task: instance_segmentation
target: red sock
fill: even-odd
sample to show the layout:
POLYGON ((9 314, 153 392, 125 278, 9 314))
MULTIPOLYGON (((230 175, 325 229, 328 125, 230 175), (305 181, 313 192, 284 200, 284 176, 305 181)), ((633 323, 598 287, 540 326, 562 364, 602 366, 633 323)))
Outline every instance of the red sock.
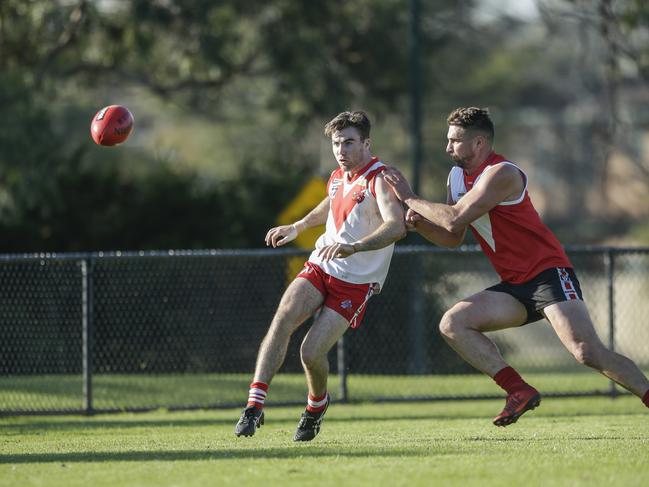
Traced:
POLYGON ((259 409, 263 409, 268 389, 268 384, 261 382, 254 382, 250 384, 250 386, 247 407, 253 406, 259 409))
POLYGON ((310 412, 315 413, 322 412, 326 408, 328 400, 328 395, 326 391, 322 396, 313 396, 310 392, 308 395, 308 403, 306 409, 310 412))
POLYGON ((527 384, 517 372, 512 368, 513 367, 508 366, 499 371, 494 375, 493 380, 503 389, 509 394, 510 394, 522 388, 527 385, 527 384))
POLYGON ((649 390, 647 390, 642 398, 642 402, 643 402, 645 406, 649 408, 649 390))

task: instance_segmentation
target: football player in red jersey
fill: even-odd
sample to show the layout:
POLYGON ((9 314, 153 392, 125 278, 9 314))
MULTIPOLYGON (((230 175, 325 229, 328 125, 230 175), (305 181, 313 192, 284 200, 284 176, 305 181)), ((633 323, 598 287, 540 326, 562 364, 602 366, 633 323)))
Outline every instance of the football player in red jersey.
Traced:
POLYGON ((387 166, 370 153, 370 121, 364 112, 341 112, 325 126, 325 135, 331 138, 332 148, 338 167, 332 173, 327 186, 328 195, 305 217, 291 225, 284 225, 270 229, 266 236, 266 244, 275 247, 285 245, 307 228, 326 224, 325 233, 320 236, 303 270, 288 287, 282 297, 269 329, 259 348, 253 381, 250 386, 247 405, 235 427, 235 436, 253 436, 264 420, 264 404, 270 382, 283 363, 291 334, 307 319, 320 309, 301 345, 300 354, 308 385, 307 407, 301 418, 294 436, 294 441, 310 441, 317 435, 329 403, 327 384, 329 367, 327 353, 348 328, 357 328, 362 320, 367 301, 383 284, 387 274, 395 242, 406 235, 403 207, 382 176, 387 166))
POLYGON ((505 408, 493 421, 496 426, 506 426, 515 422, 524 413, 540 405, 540 394, 506 363, 494 343, 484 333, 514 327, 546 318, 564 345, 579 362, 595 369, 641 398, 644 404, 649 408, 649 380, 630 359, 606 348, 597 335, 582 296, 577 276, 559 241, 542 221, 531 203, 527 190, 527 177, 520 168, 493 151, 494 127, 487 110, 471 107, 455 109, 448 117, 447 152, 455 163, 448 177, 446 204, 434 203, 423 199, 413 192, 408 182, 398 170, 389 168, 384 176, 399 199, 407 205, 406 224, 430 241, 440 246, 457 247, 463 241, 466 230, 470 228, 501 279, 500 283, 460 301, 444 314, 439 327, 447 343, 470 364, 491 377, 507 394, 505 408))

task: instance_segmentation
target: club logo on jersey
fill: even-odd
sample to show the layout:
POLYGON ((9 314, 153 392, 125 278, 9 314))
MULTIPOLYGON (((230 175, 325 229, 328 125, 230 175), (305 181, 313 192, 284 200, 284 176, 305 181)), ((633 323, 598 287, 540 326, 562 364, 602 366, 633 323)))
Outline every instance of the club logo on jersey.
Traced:
POLYGON ((361 203, 365 198, 366 194, 365 190, 361 190, 363 191, 355 191, 352 195, 352 199, 358 203, 361 203))
POLYGON ((342 183, 342 179, 333 179, 330 186, 329 193, 329 197, 332 198, 334 197, 342 183))
POLYGON ((340 307, 343 309, 347 309, 351 308, 352 304, 352 303, 350 299, 346 299, 348 300, 345 300, 340 303, 340 307))

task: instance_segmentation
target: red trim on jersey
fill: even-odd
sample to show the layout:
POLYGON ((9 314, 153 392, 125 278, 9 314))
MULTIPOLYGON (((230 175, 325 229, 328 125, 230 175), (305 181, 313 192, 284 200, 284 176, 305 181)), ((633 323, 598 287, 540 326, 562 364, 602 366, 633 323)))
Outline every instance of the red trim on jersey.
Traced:
MULTIPOLYGON (((346 195, 344 192, 344 185, 343 180, 346 176, 341 167, 333 172, 329 184, 329 188, 335 179, 340 179, 340 186, 332 197, 330 197, 330 205, 336 229, 338 232, 347 219, 353 209, 358 203, 362 202, 363 198, 359 197, 361 192, 365 191, 366 186, 355 185, 350 188, 346 195)), ((358 180, 360 176, 379 160, 377 157, 372 157, 371 161, 354 175, 347 183, 349 185, 358 180)), ((384 165, 383 167, 371 172, 364 178, 369 184, 374 176, 384 169, 384 165)))
MULTIPOLYGON (((378 157, 372 157, 369 163, 368 163, 362 168, 354 174, 351 178, 347 178, 346 181, 349 184, 355 181, 366 171, 375 163, 379 161, 378 157)), ((344 175, 344 171, 341 168, 337 169, 342 172, 344 175)))
MULTIPOLYGON (((525 194, 521 202, 515 204, 494 206, 488 213, 495 250, 489 244, 471 225, 471 229, 482 249, 503 281, 515 284, 527 282, 544 270, 555 267, 573 267, 562 246, 553 233, 542 221, 525 190, 525 194)), ((469 192, 478 177, 489 166, 505 161, 505 157, 492 152, 481 166, 470 175, 464 174, 465 187, 469 192)))
POLYGON ((507 160, 503 156, 496 153, 492 151, 481 165, 469 176, 465 170, 464 173, 464 181, 467 192, 472 188, 475 181, 482 173, 486 168, 488 166, 496 164, 507 160))
POLYGON ((352 197, 353 193, 353 187, 345 196, 342 190, 338 190, 335 196, 330 200, 331 208, 336 230, 339 231, 354 207, 358 202, 352 197))
POLYGON ((376 175, 384 171, 387 167, 385 166, 381 166, 381 167, 369 173, 366 178, 369 181, 368 186, 373 196, 376 197, 375 182, 376 184, 376 175))

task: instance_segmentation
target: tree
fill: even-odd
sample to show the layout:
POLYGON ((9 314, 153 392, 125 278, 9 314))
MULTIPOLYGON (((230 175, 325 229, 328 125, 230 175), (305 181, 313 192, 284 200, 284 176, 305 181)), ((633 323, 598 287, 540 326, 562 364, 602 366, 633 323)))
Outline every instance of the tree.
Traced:
MULTIPOLYGON (((207 190, 200 174, 171 168, 153 151, 129 147, 111 152, 97 152, 87 137, 88 112, 135 86, 205 122, 206 130, 219 131, 228 148, 211 157, 228 157, 224 164, 237 167, 234 179, 210 181, 211 202, 227 197, 226 188, 241 188, 251 184, 248 174, 256 174, 255 187, 267 199, 262 203, 251 191, 233 210, 235 221, 270 221, 318 166, 323 123, 344 108, 365 108, 376 123, 381 156, 401 166, 408 160, 408 103, 407 12, 401 0, 372 0, 317 2, 286 0, 190 0, 95 2, 88 0, 5 0, 0 6, 0 100, 7 100, 0 152, 0 223, 23 228, 27 220, 42 227, 16 233, 23 239, 36 239, 30 249, 48 245, 39 235, 51 234, 53 209, 70 218, 78 211, 62 192, 63 184, 81 190, 70 178, 97 176, 96 187, 126 185, 156 200, 147 186, 172 188, 155 182, 154 172, 161 170, 169 180, 180 176, 177 189, 185 195, 207 190), (272 172, 278 169, 286 176, 280 192, 272 172)), ((522 104, 551 110, 571 103, 578 94, 551 80, 540 62, 530 68, 529 58, 539 57, 544 47, 525 39, 525 23, 506 17, 490 23, 478 22, 474 16, 476 1, 440 0, 421 4, 421 37, 425 158, 422 182, 423 191, 437 196, 443 192, 447 166, 433 162, 443 160, 444 116, 457 105, 488 105, 506 113, 522 104)), ((244 229, 220 245, 254 246, 257 240, 244 229)), ((164 237, 124 240, 123 245, 160 245, 164 237)), ((116 205, 115 219, 133 222, 137 213, 116 205)), ((140 119, 136 113, 136 131, 145 131, 155 114, 140 119)), ((69 248, 90 248, 97 240, 78 241, 69 248)), ((198 236, 188 246, 212 240, 198 236)), ((101 214, 104 208, 97 206, 86 212, 101 214)), ((184 144, 193 144, 190 133, 184 144)), ((115 188, 106 195, 120 194, 115 188)))

